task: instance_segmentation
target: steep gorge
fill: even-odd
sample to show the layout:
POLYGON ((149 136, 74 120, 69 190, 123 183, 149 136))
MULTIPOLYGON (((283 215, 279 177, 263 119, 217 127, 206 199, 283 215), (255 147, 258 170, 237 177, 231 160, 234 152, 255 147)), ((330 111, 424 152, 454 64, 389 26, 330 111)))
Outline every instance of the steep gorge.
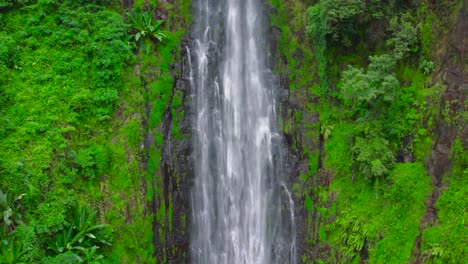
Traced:
MULTIPOLYGON (((261 2, 266 41, 260 41, 266 66, 268 87, 276 87, 277 111, 277 151, 283 153, 284 185, 291 189, 297 233, 297 263, 464 263, 468 255, 462 244, 467 238, 467 129, 466 125, 467 63, 467 1, 365 1, 305 0, 270 0, 261 2), (390 101, 375 101, 371 104, 346 101, 344 73, 349 70, 348 64, 365 79, 380 74, 399 83, 390 101), (389 63, 395 66, 386 72, 374 70, 372 62, 393 57, 402 46, 402 56, 389 63), (310 27, 324 15, 333 19, 321 34, 310 27), (401 40, 409 42, 407 51, 404 45, 391 45, 401 40)), ((2 235, 29 249, 22 257, 24 262, 62 263, 84 253, 74 250, 56 253, 48 249, 46 240, 55 238, 69 227, 71 210, 75 205, 88 205, 98 210, 96 221, 109 224, 113 236, 112 246, 101 245, 96 256, 103 254, 103 263, 192 263, 191 248, 192 194, 196 179, 195 150, 192 143, 197 112, 194 106, 193 74, 195 29, 195 1, 181 0, 147 1, 8 1, 0 1, 0 80, 0 190, 23 195, 19 211, 23 217, 2 235), (127 12, 131 9, 150 13, 153 21, 162 20, 168 38, 162 42, 154 38, 134 39, 137 29, 130 26, 127 12)), ((277 190, 285 213, 290 208, 285 190, 277 190)))

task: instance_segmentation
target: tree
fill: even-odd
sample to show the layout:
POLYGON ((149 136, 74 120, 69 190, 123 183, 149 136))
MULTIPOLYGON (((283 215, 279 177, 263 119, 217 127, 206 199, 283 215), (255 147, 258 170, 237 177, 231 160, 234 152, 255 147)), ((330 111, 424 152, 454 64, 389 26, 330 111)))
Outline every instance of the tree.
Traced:
POLYGON ((370 56, 370 64, 366 72, 361 68, 350 66, 342 73, 341 81, 338 86, 340 90, 339 96, 347 106, 351 106, 355 112, 361 112, 371 110, 374 114, 378 114, 381 106, 392 101, 399 86, 399 82, 393 72, 395 61, 390 55, 382 55, 378 56, 370 56))
POLYGON ((361 132, 360 130, 355 138, 352 150, 354 160, 358 174, 369 180, 385 177, 394 165, 394 156, 389 147, 389 143, 383 136, 377 127, 379 126, 375 124, 368 124, 363 126, 361 132))
POLYGON ((407 13, 400 17, 395 17, 390 20, 389 30, 391 33, 390 39, 388 39, 386 44, 393 50, 394 59, 398 60, 404 57, 407 53, 413 49, 417 41, 417 31, 415 27, 413 27, 410 21, 410 15, 407 13))
POLYGON ((318 32, 322 33, 325 24, 325 34, 331 37, 335 41, 341 41, 346 46, 351 46, 351 36, 355 30, 354 28, 358 19, 355 17, 365 12, 365 4, 363 0, 322 0, 308 10, 310 22, 308 31, 313 33, 318 32))

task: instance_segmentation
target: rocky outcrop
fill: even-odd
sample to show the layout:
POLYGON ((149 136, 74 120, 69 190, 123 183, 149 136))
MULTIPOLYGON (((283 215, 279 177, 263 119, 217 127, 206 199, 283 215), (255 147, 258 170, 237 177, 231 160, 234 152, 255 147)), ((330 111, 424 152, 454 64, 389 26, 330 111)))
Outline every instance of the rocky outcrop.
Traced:
POLYGON ((467 69, 466 58, 468 51, 468 47, 467 43, 468 39, 468 23, 467 2, 465 1, 459 12, 454 29, 449 36, 447 43, 447 48, 443 56, 442 63, 439 71, 434 74, 434 81, 442 83, 447 86, 441 98, 438 122, 436 126, 436 140, 431 150, 431 154, 426 166, 429 176, 431 177, 433 188, 432 194, 426 202, 427 209, 421 221, 419 231, 420 233, 415 242, 412 257, 414 263, 422 263, 421 248, 421 238, 423 230, 428 226, 434 225, 437 219, 437 212, 436 203, 442 191, 447 188, 444 178, 449 177, 452 164, 450 157, 452 145, 456 138, 460 137, 464 146, 468 146, 468 129, 464 116, 459 114, 466 111, 466 104, 468 89, 467 69))
MULTIPOLYGON (((178 45, 172 43, 153 43, 155 48, 153 52, 154 59, 145 58, 149 55, 141 55, 140 61, 141 65, 137 65, 135 70, 145 92, 145 106, 146 118, 143 124, 145 132, 144 148, 146 152, 143 163, 146 172, 150 174, 148 180, 142 179, 144 185, 152 190, 152 199, 148 204, 146 210, 152 217, 152 234, 153 254, 158 263, 170 263, 179 264, 188 263, 188 251, 189 243, 188 224, 190 211, 189 200, 193 175, 192 140, 191 88, 189 79, 190 71, 186 51, 187 35, 182 35, 178 45), (162 91, 157 91, 156 87, 170 87, 162 91), (155 118, 159 123, 153 122, 155 118), (168 81, 172 80, 171 86, 168 81)), ((173 32, 188 29, 189 18, 181 14, 187 6, 187 0, 167 0, 162 4, 158 4, 153 11, 153 19, 160 20, 168 20, 169 16, 177 18, 167 22, 167 27, 173 32)), ((126 8, 133 8, 134 0, 123 0, 122 5, 126 8)), ((143 5, 148 9, 150 5, 146 0, 143 5)), ((174 34, 171 38, 177 38, 174 34)))
POLYGON ((189 202, 191 188, 191 184, 193 177, 193 160, 191 156, 192 150, 191 132, 192 128, 191 119, 192 119, 190 98, 191 90, 188 77, 190 68, 189 70, 184 44, 181 44, 180 48, 181 52, 172 70, 172 74, 174 81, 172 96, 173 97, 177 94, 182 96, 182 105, 174 110, 171 106, 173 99, 171 100, 166 110, 163 123, 163 142, 161 162, 161 176, 163 180, 163 184, 164 200, 166 208, 172 207, 172 219, 166 219, 173 222, 166 224, 164 252, 160 252, 166 257, 167 263, 188 263, 189 234, 187 229, 190 211, 189 202), (179 115, 182 110, 185 114, 183 119, 179 120, 178 137, 174 137, 173 115, 179 115))

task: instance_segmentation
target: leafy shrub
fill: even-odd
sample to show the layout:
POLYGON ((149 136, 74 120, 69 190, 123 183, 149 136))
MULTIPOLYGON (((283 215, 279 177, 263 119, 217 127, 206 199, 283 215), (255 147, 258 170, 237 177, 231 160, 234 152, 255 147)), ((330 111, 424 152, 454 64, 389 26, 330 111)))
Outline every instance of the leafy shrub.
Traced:
POLYGON ((355 184, 350 184, 347 178, 334 179, 329 189, 338 195, 335 201, 336 208, 340 208, 335 214, 332 209, 332 223, 327 225, 329 236, 328 242, 336 249, 338 257, 334 263, 359 263, 359 259, 363 249, 369 253, 367 263, 407 263, 410 259, 414 243, 419 233, 419 225, 426 209, 425 202, 432 189, 429 177, 422 163, 399 163, 391 171, 386 180, 376 181, 372 187, 365 179, 356 179, 355 184))
POLYGON ((160 42, 167 38, 167 33, 161 30, 161 26, 166 21, 162 20, 153 21, 152 13, 148 11, 142 11, 134 9, 131 12, 127 13, 131 25, 135 32, 134 38, 137 43, 140 39, 146 37, 153 38, 160 42))
POLYGON ((0 0, 0 11, 3 8, 9 7, 13 6, 13 5, 15 1, 13 0, 0 0))
POLYGON ((364 126, 362 130, 357 133, 352 150, 357 169, 359 174, 368 180, 372 180, 377 178, 381 178, 387 175, 390 171, 394 164, 394 156, 389 147, 389 143, 375 127, 378 126, 371 124, 368 126, 364 126))
POLYGON ((17 50, 17 45, 15 40, 10 36, 4 36, 0 35, 0 66, 3 65, 11 69, 18 65, 18 58, 16 54, 17 50))
POLYGON ((357 68, 350 66, 342 73, 341 81, 338 86, 340 89, 340 98, 344 100, 345 105, 350 106, 357 112, 362 114, 367 109, 373 110, 375 115, 383 104, 391 102, 394 98, 396 92, 399 87, 399 82, 393 72, 395 61, 390 55, 382 55, 378 56, 370 56, 370 64, 366 72, 361 68, 357 68))
POLYGON ((25 5, 29 4, 33 2, 33 0, 0 0, 0 11, 4 11, 21 6, 21 5, 25 5))
POLYGON ((313 32, 316 31, 323 31, 325 28, 325 34, 331 37, 332 40, 337 41, 341 41, 346 46, 351 46, 351 35, 355 33, 356 16, 363 13, 365 10, 365 3, 361 0, 321 0, 320 2, 310 8, 308 12, 310 20, 309 31, 313 32))
POLYGON ((352 150, 351 152, 354 131, 352 125, 343 122, 336 125, 330 134, 330 139, 326 141, 325 148, 325 152, 327 155, 326 162, 326 166, 333 168, 337 176, 349 176, 350 169, 352 162, 352 150))
POLYGON ((434 65, 433 61, 423 60, 421 64, 421 68, 424 74, 427 74, 425 75, 432 73, 434 70, 434 65))
POLYGON ((399 17, 395 17, 390 20, 389 30, 391 33, 391 38, 387 41, 387 45, 394 51, 392 53, 397 60, 402 58, 410 51, 414 49, 417 41, 417 31, 410 21, 410 14, 408 13, 399 17))
POLYGON ((25 263, 21 261, 22 256, 26 253, 26 249, 21 242, 19 242, 14 236, 10 236, 0 241, 0 263, 5 264, 16 264, 25 263))
POLYGON ((78 167, 80 174, 89 179, 100 178, 104 172, 108 167, 110 160, 110 155, 108 147, 104 145, 93 144, 90 147, 81 149, 76 152, 75 163, 78 167))
POLYGON ((0 189, 0 221, 2 229, 0 233, 7 233, 12 231, 16 229, 16 226, 22 223, 21 205, 21 201, 25 194, 17 195, 12 194, 14 193, 9 192, 5 193, 0 189))
POLYGON ((55 256, 50 256, 44 259, 41 263, 46 264, 74 264, 83 262, 82 258, 76 254, 70 251, 67 251, 67 252, 59 254, 55 256))
POLYGON ((65 253, 69 251, 77 255, 81 260, 85 258, 89 261, 102 258, 102 256, 96 254, 96 250, 101 246, 106 245, 112 245, 109 243, 110 235, 107 229, 109 227, 104 224, 96 224, 95 218, 97 213, 97 210, 91 210, 91 212, 87 206, 82 206, 81 208, 75 207, 72 218, 62 231, 56 235, 54 239, 47 239, 48 249, 58 255, 65 253))

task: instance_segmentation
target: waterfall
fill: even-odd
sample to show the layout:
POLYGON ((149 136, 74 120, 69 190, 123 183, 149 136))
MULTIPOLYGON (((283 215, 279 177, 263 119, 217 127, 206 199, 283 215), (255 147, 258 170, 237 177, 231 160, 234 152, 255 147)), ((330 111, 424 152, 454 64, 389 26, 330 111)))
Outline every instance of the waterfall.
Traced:
POLYGON ((193 144, 194 148, 195 174, 194 184, 191 194, 190 246, 191 262, 201 264, 246 264, 295 263, 295 239, 294 208, 290 193, 285 184, 281 148, 282 136, 277 132, 275 75, 266 67, 266 44, 265 31, 266 20, 263 0, 194 0, 192 4, 195 20, 191 33, 192 42, 188 51, 191 67, 190 80, 194 93, 192 98, 195 112, 193 144))

